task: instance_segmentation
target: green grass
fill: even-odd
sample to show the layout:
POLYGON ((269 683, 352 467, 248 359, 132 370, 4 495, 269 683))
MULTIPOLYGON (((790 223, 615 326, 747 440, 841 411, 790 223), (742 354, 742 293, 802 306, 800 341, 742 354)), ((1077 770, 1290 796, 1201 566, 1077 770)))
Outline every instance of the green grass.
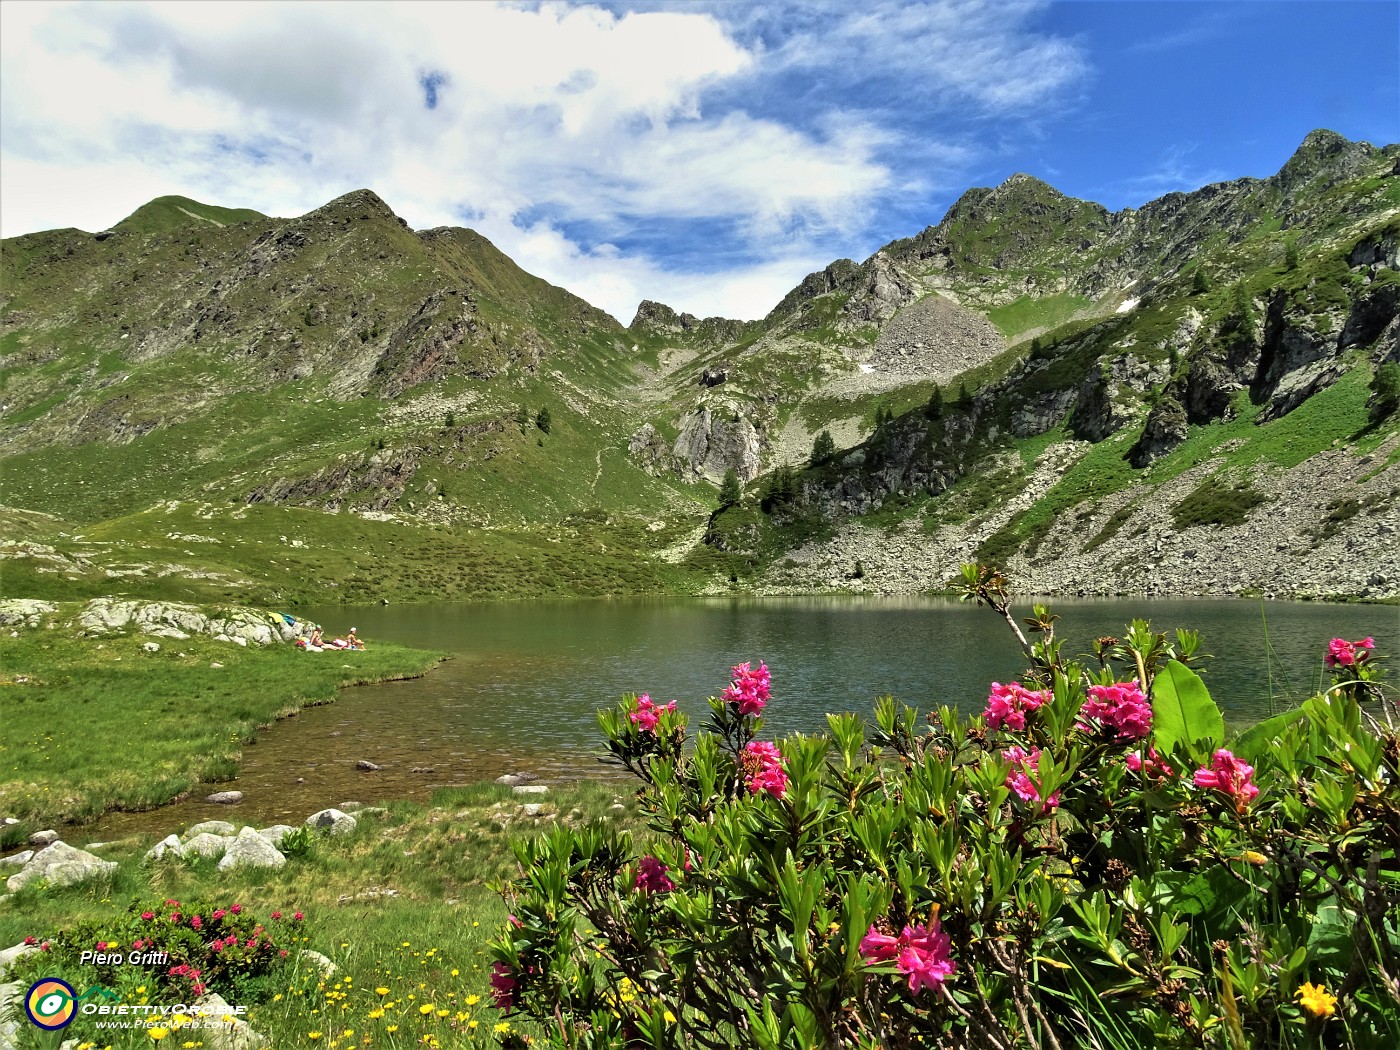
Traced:
POLYGON ((332 700, 339 686, 420 675, 439 661, 440 655, 388 644, 326 660, 313 659, 289 645, 246 648, 197 635, 187 640, 159 639, 159 652, 144 651, 149 636, 131 634, 98 639, 79 637, 75 606, 63 606, 50 618, 54 629, 34 628, 0 636, 0 703, 6 715, 0 722, 0 810, 23 821, 5 832, 11 841, 37 826, 93 818, 110 809, 148 809, 205 784, 233 778, 243 747, 259 728, 308 704, 332 700))
POLYGON ((1084 297, 1066 293, 1062 293, 1037 298, 1024 295, 1004 305, 987 310, 986 315, 1008 340, 1014 341, 1023 333, 1035 330, 1049 331, 1067 323, 1077 315, 1093 306, 1092 301, 1084 297))
MULTIPOLYGON (((294 962, 282 975, 284 982, 248 1004, 250 1025, 275 1047, 372 1045, 378 1047, 422 1046, 426 1034, 448 1047, 491 1046, 503 1017, 491 1007, 489 942, 505 926, 508 907, 490 885, 517 875, 512 845, 562 821, 612 823, 635 831, 642 826, 627 781, 602 780, 551 786, 538 817, 525 816, 509 789, 488 784, 437 793, 429 806, 390 802, 387 815, 362 815, 354 832, 345 837, 316 837, 311 850, 277 870, 218 872, 214 861, 170 861, 142 866, 141 855, 156 840, 124 840, 102 853, 120 865, 112 877, 66 888, 25 887, 0 912, 0 941, 10 946, 31 935, 41 941, 84 924, 117 923, 131 901, 204 899, 226 907, 235 902, 262 918, 281 910, 278 936, 299 935, 296 945, 329 956, 340 972, 325 982, 306 964, 294 962), (366 896, 369 889, 394 890, 394 896, 366 896), (303 924, 287 922, 296 910, 304 914, 303 924)), ((164 1001, 150 993, 139 969, 72 967, 54 973, 83 990, 96 983, 119 989, 125 1002, 164 1001)), ((112 1047, 126 1050, 153 1045, 145 1032, 113 1034, 112 1047)), ((19 1050, 50 1050, 33 1027, 23 1025, 19 1050)), ((80 1019, 63 1036, 95 1037, 99 1034, 80 1019)))

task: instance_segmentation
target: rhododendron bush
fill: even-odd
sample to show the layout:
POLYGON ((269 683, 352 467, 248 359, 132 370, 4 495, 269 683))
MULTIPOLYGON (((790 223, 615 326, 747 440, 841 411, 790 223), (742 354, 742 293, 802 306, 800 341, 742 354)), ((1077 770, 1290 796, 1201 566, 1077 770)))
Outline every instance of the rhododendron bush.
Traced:
POLYGON ((1399 740, 1373 640, 1320 647, 1335 683, 1297 708, 1231 735, 1202 678, 1199 638, 1184 630, 1169 638, 1140 620, 1081 659, 1065 656, 1051 613, 1037 605, 1024 625, 1012 614, 1003 577, 988 568, 965 567, 964 593, 1003 616, 1029 661, 1021 682, 991 684, 971 717, 947 705, 924 718, 888 697, 877 700, 871 727, 854 714, 829 715, 827 734, 763 740, 764 708, 783 703, 782 679, 760 663, 739 664, 693 740, 684 713, 635 694, 599 717, 610 759, 637 775, 650 831, 644 842, 606 825, 558 829, 518 848, 521 878, 506 889, 513 918, 495 943, 498 1006, 536 1018, 560 1047, 755 1047, 1287 1047, 1400 1045, 1399 740))

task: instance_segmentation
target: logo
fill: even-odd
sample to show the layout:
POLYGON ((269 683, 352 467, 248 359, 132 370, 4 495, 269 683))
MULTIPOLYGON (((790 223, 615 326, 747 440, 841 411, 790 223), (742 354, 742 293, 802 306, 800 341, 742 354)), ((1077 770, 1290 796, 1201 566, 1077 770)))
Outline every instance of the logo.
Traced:
POLYGON ((59 978, 45 978, 33 983, 25 999, 25 1011, 30 1021, 36 1026, 46 1031, 57 1031, 63 1029, 73 1021, 77 1012, 77 996, 72 986, 59 978))

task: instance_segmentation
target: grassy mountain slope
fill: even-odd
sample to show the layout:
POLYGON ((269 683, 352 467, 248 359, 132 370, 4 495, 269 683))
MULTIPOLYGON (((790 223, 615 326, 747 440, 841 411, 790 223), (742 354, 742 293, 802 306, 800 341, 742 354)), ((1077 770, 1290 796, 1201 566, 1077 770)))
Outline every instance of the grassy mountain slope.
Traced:
POLYGON ((864 534, 916 531, 930 584, 943 548, 1030 564, 1049 534, 1058 550, 1111 555, 1110 582, 1136 572, 1123 520, 1174 484, 1211 485, 1199 499, 1295 484, 1322 453, 1381 457, 1379 468, 1354 471, 1364 487, 1310 510, 1331 543, 1367 543, 1386 495, 1396 423, 1368 406, 1368 383, 1397 348, 1400 153, 1316 131, 1276 176, 1218 184, 1113 214, 1024 175, 965 194, 939 223, 858 263, 842 259, 807 277, 760 322, 696 318, 645 302, 630 327, 522 270, 473 230, 412 231, 370 190, 355 191, 293 220, 162 197, 101 234, 59 229, 0 243, 0 478, 5 592, 76 598, 116 586, 138 593, 277 601, 604 593, 722 586, 830 586, 831 576, 801 568, 826 544, 839 555, 864 534), (725 469, 755 483, 750 500, 705 521, 725 469), (829 430, 838 453, 809 467, 814 436, 829 430))

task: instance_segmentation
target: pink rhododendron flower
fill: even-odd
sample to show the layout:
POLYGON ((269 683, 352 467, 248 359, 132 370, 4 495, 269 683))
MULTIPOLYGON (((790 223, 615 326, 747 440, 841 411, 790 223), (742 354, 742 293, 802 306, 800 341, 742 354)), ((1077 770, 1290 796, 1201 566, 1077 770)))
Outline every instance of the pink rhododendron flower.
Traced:
POLYGON ((492 974, 490 980, 494 1005, 499 1009, 505 1012, 512 1010, 515 1002, 516 981, 510 970, 504 963, 498 961, 493 963, 492 974))
POLYGON ((629 713, 629 719, 644 732, 655 733, 661 712, 674 712, 676 705, 674 701, 664 705, 656 705, 647 694, 643 694, 637 698, 636 708, 629 713))
POLYGON ((1146 738, 1152 731, 1152 708, 1135 680, 1106 686, 1091 686, 1088 690, 1089 698, 1080 710, 1083 716, 1097 720, 1103 727, 1113 730, 1119 740, 1146 738))
POLYGON ((1149 746, 1146 756, 1140 751, 1128 754, 1125 759, 1125 764, 1128 769, 1134 772, 1140 772, 1150 780, 1164 780, 1176 776, 1176 772, 1171 766, 1156 750, 1154 746, 1149 746))
POLYGON ((761 662, 757 670, 751 670, 749 663, 746 662, 732 667, 732 684, 722 692, 721 697, 726 703, 736 703, 739 715, 756 715, 762 711, 770 697, 770 675, 765 663, 761 662))
POLYGON ((1235 801, 1237 811, 1243 813, 1247 806, 1259 793, 1259 788, 1252 783, 1253 767, 1237 759, 1229 750, 1221 749, 1214 752, 1211 767, 1197 769, 1192 780, 1197 786, 1222 792, 1235 801))
POLYGON ((153 911, 145 911, 141 914, 141 918, 148 921, 154 919, 155 915, 153 911))
POLYGON ((202 928, 203 922, 200 915, 196 914, 190 919, 190 925, 197 930, 202 928))
POLYGON ((296 911, 293 916, 293 921, 299 922, 304 920, 304 914, 300 911, 296 911))
POLYGON ((280 920, 282 917, 282 913, 279 911, 273 911, 271 914, 271 920, 280 920))
POLYGON ((214 920, 218 920, 223 918, 228 913, 222 909, 216 909, 210 917, 214 920))
POLYGON ((668 876, 668 868, 663 862, 649 854, 640 861, 634 884, 634 888, 646 893, 661 892, 668 892, 675 889, 675 884, 668 876))
POLYGON ((32 936, 26 936, 23 943, 27 946, 32 946, 37 944, 37 938, 31 935, 32 936))
POLYGON ((1032 776, 1038 776, 1038 765, 1041 749, 1032 747, 1028 752, 1016 745, 1002 752, 1003 759, 1013 765, 1004 782, 1025 802, 1040 802, 1042 811, 1055 808, 1059 805, 1061 793, 1057 790, 1046 800, 1042 800, 1038 782, 1032 776))
POLYGON ((766 791, 778 798, 784 797, 788 781, 777 746, 769 742, 753 741, 746 746, 741 756, 742 769, 746 778, 746 785, 750 793, 756 794, 762 791, 766 791))
POLYGON ((1361 640, 1353 642, 1340 638, 1331 639, 1324 661, 1326 668, 1334 668, 1338 666, 1353 667, 1368 660, 1370 650, 1374 650, 1374 639, 1369 636, 1361 640))
POLYGON ((936 916, 928 927, 921 925, 905 926, 897 938, 881 933, 873 924, 858 946, 862 958, 869 964, 894 960, 899 971, 909 977, 909 986, 912 994, 917 994, 926 987, 937 991, 956 970, 956 963, 951 960, 951 939, 943 932, 936 916))
POLYGON ((1053 698, 1050 690, 1033 691, 1016 682, 1004 684, 993 682, 988 700, 988 705, 984 713, 990 727, 994 729, 1007 728, 1020 731, 1026 728, 1025 714, 1038 708, 1053 698))

